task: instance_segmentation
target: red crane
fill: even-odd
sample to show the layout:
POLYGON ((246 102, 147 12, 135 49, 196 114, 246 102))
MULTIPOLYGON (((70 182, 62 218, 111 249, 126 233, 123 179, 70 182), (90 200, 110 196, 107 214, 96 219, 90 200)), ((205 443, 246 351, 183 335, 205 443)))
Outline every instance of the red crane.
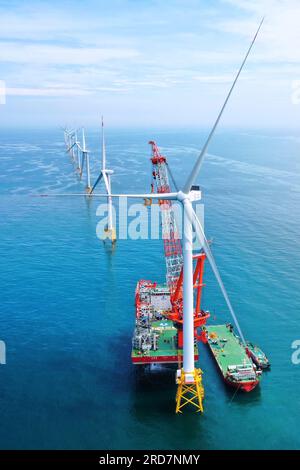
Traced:
MULTIPOLYGON (((159 200, 162 217, 162 232, 166 264, 166 272, 167 283, 170 290, 171 311, 166 315, 180 327, 178 335, 179 347, 182 347, 183 339, 182 335, 183 315, 183 261, 182 248, 179 234, 171 201, 165 200, 159 200)), ((194 288, 196 292, 195 298, 194 315, 195 336, 199 339, 205 340, 205 335, 197 336, 197 328, 205 324, 210 315, 206 310, 206 312, 201 309, 201 301, 203 284, 204 266, 206 256, 204 252, 192 255, 195 263, 193 281, 194 288)), ((158 147, 154 141, 149 142, 152 148, 152 155, 151 159, 152 165, 152 174, 153 182, 151 185, 152 192, 155 186, 157 193, 171 193, 169 181, 169 170, 166 158, 160 152, 158 147)))

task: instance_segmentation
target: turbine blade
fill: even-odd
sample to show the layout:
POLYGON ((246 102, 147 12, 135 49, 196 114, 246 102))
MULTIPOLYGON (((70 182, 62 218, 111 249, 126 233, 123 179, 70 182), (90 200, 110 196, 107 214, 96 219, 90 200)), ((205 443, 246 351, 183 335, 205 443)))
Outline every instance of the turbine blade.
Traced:
POLYGON ((190 206, 190 212, 187 213, 195 229, 197 237, 205 253, 217 281, 222 293, 228 308, 233 319, 241 339, 245 345, 245 339, 233 308, 224 285, 217 266, 210 248, 208 240, 207 240, 202 226, 192 206, 190 206))
POLYGON ((102 177, 102 172, 101 172, 98 177, 92 188, 90 192, 90 194, 92 194, 94 190, 100 181, 102 177))
MULTIPOLYGON (((177 200, 177 193, 170 193, 156 194, 151 193, 149 194, 109 194, 110 197, 119 198, 125 197, 123 198, 140 199, 147 199, 151 198, 163 200, 177 200)), ((51 193, 49 194, 43 194, 33 195, 33 197, 78 197, 87 196, 86 193, 51 193)), ((108 194, 106 193, 94 193, 93 196, 96 197, 107 198, 108 194)), ((87 195, 92 195, 90 193, 87 195)))
POLYGON ((86 149, 85 133, 84 128, 82 128, 82 137, 83 147, 83 151, 87 150, 86 149))
POLYGON ((103 174, 103 178, 105 185, 108 196, 110 192, 110 187, 108 177, 106 173, 105 172, 101 173, 103 174))
POLYGON ((244 59, 240 67, 231 87, 223 105, 216 120, 214 125, 209 134, 207 139, 193 168, 184 186, 183 192, 188 194, 191 188, 199 174, 202 164, 210 142, 214 134, 220 120, 228 102, 231 95, 240 75, 249 55, 252 48, 255 42, 264 20, 263 17, 259 26, 249 47, 244 59))
POLYGON ((83 172, 85 159, 85 152, 82 152, 81 166, 80 175, 80 180, 81 180, 83 172))
POLYGON ((172 181, 174 187, 177 192, 179 191, 178 186, 175 180, 172 172, 171 171, 169 164, 166 161, 166 167, 168 171, 172 181))
POLYGON ((68 152, 71 150, 72 150, 72 149, 76 144, 76 142, 75 142, 65 151, 68 152))
POLYGON ((104 124, 103 115, 102 118, 102 170, 105 170, 106 166, 106 152, 105 143, 104 128, 104 124))
POLYGON ((148 199, 167 200, 177 200, 178 198, 178 193, 150 193, 148 194, 110 194, 110 196, 115 197, 123 197, 141 199, 148 199))

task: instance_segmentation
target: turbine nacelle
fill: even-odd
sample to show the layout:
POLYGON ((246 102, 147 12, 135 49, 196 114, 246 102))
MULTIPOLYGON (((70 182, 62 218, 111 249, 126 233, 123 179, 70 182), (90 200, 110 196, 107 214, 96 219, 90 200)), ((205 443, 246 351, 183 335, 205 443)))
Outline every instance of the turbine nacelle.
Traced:
POLYGON ((199 186, 197 186, 193 185, 190 192, 189 193, 189 197, 192 202, 194 202, 202 199, 202 193, 199 186))

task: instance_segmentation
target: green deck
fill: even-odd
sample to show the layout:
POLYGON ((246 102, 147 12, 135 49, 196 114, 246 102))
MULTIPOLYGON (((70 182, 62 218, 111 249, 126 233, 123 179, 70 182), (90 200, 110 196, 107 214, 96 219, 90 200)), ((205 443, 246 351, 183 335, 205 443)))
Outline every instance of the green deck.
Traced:
MULTIPOLYGON (((155 358, 159 359, 164 357, 166 362, 168 358, 172 358, 173 361, 176 361, 177 357, 183 355, 183 350, 177 348, 177 329, 174 325, 173 321, 165 319, 151 322, 151 328, 155 333, 159 334, 159 338, 157 344, 157 349, 148 351, 143 353, 142 356, 139 354, 139 350, 132 349, 132 358, 139 358, 144 357, 155 358)), ((195 355, 198 355, 198 349, 195 345, 195 355)))
POLYGON ((173 322, 169 320, 164 320, 160 321, 156 321, 152 322, 151 327, 156 332, 160 334, 158 342, 158 349, 155 351, 151 351, 151 353, 155 353, 153 355, 165 356, 177 354, 182 354, 182 350, 177 350, 177 329, 173 326, 173 322))
POLYGON ((244 347, 240 343, 238 338, 224 325, 215 325, 211 326, 206 326, 207 334, 208 332, 208 338, 218 341, 216 345, 209 341, 209 345, 221 369, 223 374, 226 374, 228 366, 237 365, 252 365, 252 361, 247 355, 244 347), (217 334, 216 338, 209 338, 213 334, 217 334), (222 342, 221 340, 224 339, 228 341, 222 342))
MULTIPOLYGON (((176 345, 177 335, 177 329, 173 326, 173 322, 169 320, 163 320, 159 321, 155 321, 151 323, 151 329, 160 334, 157 345, 157 350, 151 350, 143 354, 145 356, 152 357, 167 356, 182 355, 182 350, 180 349, 178 350, 176 345)), ((140 357, 137 350, 133 349, 132 352, 132 357, 140 357)))

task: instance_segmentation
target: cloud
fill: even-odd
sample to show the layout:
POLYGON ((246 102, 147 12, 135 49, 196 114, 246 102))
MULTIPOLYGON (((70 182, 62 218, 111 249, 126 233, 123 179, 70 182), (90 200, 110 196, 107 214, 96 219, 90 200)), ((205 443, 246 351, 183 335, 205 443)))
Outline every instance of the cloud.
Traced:
POLYGON ((95 42, 99 45, 98 40, 108 39, 113 43, 115 35, 110 32, 114 29, 121 28, 124 23, 125 18, 120 22, 121 18, 116 15, 106 16, 104 7, 102 14, 93 15, 91 7, 89 9, 88 0, 85 6, 76 2, 69 2, 69 6, 64 2, 51 6, 51 3, 46 1, 33 5, 32 0, 22 3, 23 4, 11 2, 11 6, 7 5, 0 7, 1 25, 1 37, 11 40, 30 41, 58 41, 71 43, 75 38, 76 42, 84 43, 95 42))
POLYGON ((0 81, 0 105, 2 105, 6 103, 6 85, 5 81, 1 80, 0 81))
MULTIPOLYGON (((234 74, 230 74, 226 75, 214 75, 216 76, 208 75, 202 75, 194 76, 192 79, 203 83, 214 84, 232 83, 232 82, 234 78, 234 74)), ((245 80, 246 76, 244 76, 240 78, 244 80, 245 80)))
POLYGON ((120 48, 95 48, 77 47, 79 48, 70 47, 43 45, 23 45, 20 47, 14 43, 8 42, 2 42, 0 50, 0 61, 4 62, 21 63, 56 65, 99 65, 104 62, 119 60, 126 60, 134 58, 139 55, 138 51, 132 49, 120 48))
POLYGON ((91 94, 91 91, 87 90, 80 89, 64 88, 21 88, 7 87, 6 90, 6 95, 9 96, 32 96, 30 97, 39 96, 48 97, 63 96, 82 96, 91 94))
MULTIPOLYGON (((7 95, 16 97, 7 101, 17 108, 18 97, 37 97, 33 101, 42 108, 44 99, 58 97, 53 102, 53 117, 56 105, 58 117, 63 111, 64 103, 82 103, 82 112, 107 102, 107 108, 119 108, 121 101, 124 109, 135 110, 134 119, 147 119, 155 101, 159 116, 172 119, 180 107, 186 109, 187 121, 191 117, 187 108, 200 100, 202 110, 207 99, 206 120, 214 104, 218 106, 232 81, 262 15, 267 11, 266 20, 240 79, 233 101, 237 95, 243 101, 246 108, 253 106, 257 98, 263 107, 263 99, 273 100, 273 117, 275 104, 284 99, 288 100, 292 81, 300 78, 300 29, 297 24, 300 14, 300 0, 217 0, 213 2, 194 0, 175 0, 171 2, 123 0, 88 0, 84 3, 71 0, 61 2, 46 0, 42 2, 30 0, 26 2, 16 0, 0 4, 1 27, 0 34, 0 78, 5 80, 7 85, 7 95), (78 97, 72 101, 68 97, 78 97)), ((18 100, 27 106, 31 100, 18 100)))
POLYGON ((268 62, 273 65, 277 62, 278 66, 282 63, 296 63, 300 61, 300 30, 299 26, 300 10, 300 0, 253 0, 249 1, 245 0, 222 0, 227 4, 232 5, 240 10, 247 12, 247 17, 239 17, 236 19, 230 19, 215 22, 213 26, 217 31, 228 33, 234 36, 251 37, 254 33, 262 16, 266 15, 264 23, 257 41, 257 47, 253 55, 254 60, 258 62, 268 62))

